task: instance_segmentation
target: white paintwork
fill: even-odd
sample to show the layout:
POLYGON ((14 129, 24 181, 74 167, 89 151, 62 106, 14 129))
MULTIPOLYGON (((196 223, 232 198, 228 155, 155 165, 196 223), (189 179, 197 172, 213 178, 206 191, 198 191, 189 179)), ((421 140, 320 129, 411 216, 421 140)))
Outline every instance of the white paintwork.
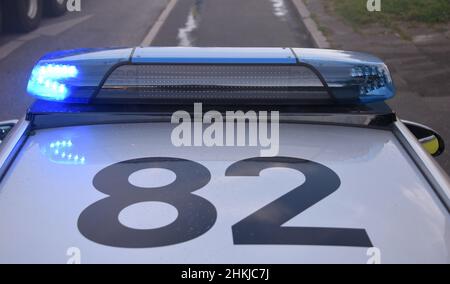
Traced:
POLYGON ((448 208, 450 208, 450 189, 449 185, 450 183, 450 179, 443 169, 441 167, 421 145, 414 136, 404 124, 403 122, 398 121, 394 124, 397 128, 407 140, 410 145, 417 154, 419 158, 430 172, 435 174, 436 183, 439 185, 439 193, 442 198, 442 200, 446 203, 448 208))
MULTIPOLYGON (((302 246, 233 246, 231 226, 293 189, 306 180, 302 174, 289 169, 271 169, 262 172, 261 177, 225 177, 226 168, 236 161, 258 156, 259 148, 176 148, 171 145, 170 136, 173 125, 162 123, 149 124, 105 125, 52 129, 39 131, 28 140, 0 187, 0 263, 67 263, 66 251, 73 246, 80 249, 82 263, 102 262, 109 263, 292 263, 365 263, 370 259, 365 248, 302 246), (107 166, 120 161, 143 157, 175 157, 193 160, 206 166, 213 174, 210 183, 195 193, 213 203, 218 213, 217 222, 211 230, 197 239, 176 245, 149 249, 123 249, 99 245, 83 237, 76 228, 79 214, 87 207, 106 196, 93 187, 92 182, 94 175, 107 166), (73 150, 86 156, 85 166, 62 163, 50 158, 48 147, 53 141, 69 139, 73 142, 73 150)), ((365 228, 374 244, 380 249, 382 263, 450 263, 450 224, 448 212, 392 133, 388 131, 349 127, 282 124, 280 128, 280 156, 297 157, 322 163, 337 173, 342 183, 338 191, 284 225, 299 226, 365 228)), ((170 206, 146 204, 139 204, 122 211, 120 221, 131 227, 150 227, 173 220, 175 212, 170 206), (155 217, 155 222, 136 218, 148 218, 148 213, 155 217), (145 214, 145 206, 150 206, 145 214)), ((160 185, 171 181, 171 175, 157 170, 148 176, 160 178, 160 185)), ((129 180, 137 183, 144 183, 139 174, 129 180)))

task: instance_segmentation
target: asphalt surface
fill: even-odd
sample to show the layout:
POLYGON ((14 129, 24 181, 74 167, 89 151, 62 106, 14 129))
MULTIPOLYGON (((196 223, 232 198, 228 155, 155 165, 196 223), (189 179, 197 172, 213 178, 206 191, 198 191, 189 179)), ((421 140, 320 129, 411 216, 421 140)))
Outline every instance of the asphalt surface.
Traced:
MULTIPOLYGON (((136 46, 140 45, 154 25, 170 0, 94 0, 82 0, 82 11, 68 13, 62 17, 45 19, 39 29, 29 34, 0 34, 0 121, 20 118, 34 100, 25 94, 29 75, 34 65, 44 53, 57 50, 95 47, 136 46)), ((290 0, 179 0, 168 15, 151 44, 155 46, 284 46, 312 47, 309 36, 290 0)))
MULTIPOLYGON (((296 10, 290 0, 126 0, 82 0, 82 12, 72 12, 58 18, 45 18, 39 30, 26 34, 0 34, 0 121, 21 118, 34 100, 25 93, 29 75, 34 65, 45 53, 57 50, 96 47, 139 46, 144 42, 154 46, 168 46, 277 47, 313 47, 313 43, 296 10)), ((420 121, 429 124, 442 132, 448 122, 442 121, 437 125, 425 120, 434 118, 425 114, 420 121)), ((401 100, 401 107, 415 114, 423 108, 414 105, 405 107, 405 100, 401 100)), ((445 155, 439 160, 445 169, 450 172, 448 165, 450 159, 445 155)))
POLYGON ((190 46, 251 47, 312 47, 313 45, 305 28, 298 14, 290 0, 180 0, 173 10, 152 44, 158 46, 190 46))
POLYGON ((82 0, 82 11, 68 13, 62 17, 57 18, 45 19, 40 28, 32 33, 22 35, 14 34, 3 34, 0 38, 0 120, 22 117, 33 99, 26 95, 26 89, 28 78, 33 66, 40 57, 46 53, 56 50, 90 47, 121 46, 134 46, 139 44, 167 4, 165 0, 129 0, 125 1, 115 0, 82 0), (13 47, 13 51, 7 49, 13 47))

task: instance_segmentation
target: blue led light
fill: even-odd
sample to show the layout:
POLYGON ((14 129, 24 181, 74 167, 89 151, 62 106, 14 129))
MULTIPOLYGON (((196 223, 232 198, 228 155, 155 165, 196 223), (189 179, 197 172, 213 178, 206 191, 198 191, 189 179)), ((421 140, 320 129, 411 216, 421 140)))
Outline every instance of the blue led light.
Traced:
POLYGON ((50 143, 48 148, 52 149, 48 152, 53 161, 64 164, 77 165, 84 165, 86 162, 86 157, 78 153, 74 152, 73 146, 73 142, 70 140, 59 140, 50 143))
POLYGON ((376 97, 379 96, 384 99, 389 90, 385 89, 388 83, 391 80, 386 73, 386 70, 381 66, 356 66, 351 69, 351 76, 357 81, 360 86, 360 100, 364 102, 368 102, 376 100, 376 97))
POLYGON ((73 146, 73 144, 71 140, 62 140, 64 141, 59 141, 53 142, 50 144, 50 148, 52 149, 57 148, 57 149, 64 148, 68 147, 69 148, 73 146))
POLYGON ((382 60, 369 54, 356 52, 333 50, 293 48, 300 62, 309 64, 317 69, 330 89, 336 100, 344 102, 348 101, 361 103, 365 104, 374 102, 385 101, 395 96, 395 87, 389 70, 382 60))
POLYGON ((39 65, 34 68, 30 79, 28 85, 27 89, 29 93, 39 98, 43 98, 49 100, 61 101, 68 97, 69 93, 69 89, 65 83, 66 80, 76 78, 79 73, 77 67, 71 65, 55 64, 46 64, 44 65, 39 65))
POLYGON ((106 74, 117 64, 124 62, 128 62, 133 51, 133 48, 108 48, 106 49, 83 49, 52 52, 42 57, 33 70, 30 77, 27 90, 30 95, 42 100, 55 101, 67 103, 88 103, 99 87, 106 74))
POLYGON ((78 74, 78 70, 75 66, 63 65, 47 64, 49 65, 39 66, 34 70, 33 71, 33 75, 37 77, 38 78, 47 79, 51 79, 55 80, 69 78, 76 78, 78 74))

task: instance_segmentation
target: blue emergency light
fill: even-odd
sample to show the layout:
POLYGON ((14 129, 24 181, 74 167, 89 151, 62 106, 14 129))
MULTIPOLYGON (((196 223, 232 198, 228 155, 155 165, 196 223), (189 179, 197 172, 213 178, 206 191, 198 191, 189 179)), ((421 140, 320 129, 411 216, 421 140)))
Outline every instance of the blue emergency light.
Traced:
POLYGON ((32 72, 32 75, 29 81, 28 86, 28 91, 35 96, 49 99, 61 101, 66 99, 69 95, 69 91, 65 83, 66 80, 71 78, 76 79, 78 75, 78 70, 76 66, 63 64, 45 64, 36 66, 32 72))
POLYGON ((368 54, 333 50, 291 48, 181 48, 149 47, 145 48, 86 49, 57 52, 49 54, 40 60, 33 70, 28 85, 28 93, 39 99, 69 103, 151 103, 155 101, 173 102, 179 100, 201 101, 206 100, 246 100, 255 101, 267 99, 274 101, 325 101, 329 103, 367 103, 387 100, 394 96, 395 90, 389 70, 381 60, 368 54))

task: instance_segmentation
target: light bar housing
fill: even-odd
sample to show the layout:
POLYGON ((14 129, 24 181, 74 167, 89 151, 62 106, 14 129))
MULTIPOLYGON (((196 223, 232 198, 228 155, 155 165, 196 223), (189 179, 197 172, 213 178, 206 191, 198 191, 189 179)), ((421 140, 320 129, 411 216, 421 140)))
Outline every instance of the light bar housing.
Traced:
POLYGON ((129 62, 133 49, 129 48, 121 49, 118 48, 114 49, 84 49, 61 51, 48 54, 41 59, 34 68, 29 79, 27 90, 29 94, 39 99, 51 101, 58 101, 68 103, 89 103, 93 97, 102 86, 104 78, 116 65, 129 62), (75 69, 75 72, 66 74, 57 71, 57 69, 65 69, 75 69), (46 77, 42 75, 44 69, 53 70, 50 75, 46 77), (58 93, 58 87, 65 91, 58 93))
POLYGON ((58 101, 69 103, 95 103, 99 104, 122 103, 138 104, 147 103, 171 103, 197 101, 257 102, 268 101, 272 103, 317 102, 325 104, 348 103, 367 103, 387 100, 395 95, 395 89, 389 70, 381 60, 368 54, 333 50, 276 48, 217 48, 148 47, 142 48, 88 49, 66 51, 51 53, 40 60, 33 70, 28 85, 28 92, 39 99, 58 101))

